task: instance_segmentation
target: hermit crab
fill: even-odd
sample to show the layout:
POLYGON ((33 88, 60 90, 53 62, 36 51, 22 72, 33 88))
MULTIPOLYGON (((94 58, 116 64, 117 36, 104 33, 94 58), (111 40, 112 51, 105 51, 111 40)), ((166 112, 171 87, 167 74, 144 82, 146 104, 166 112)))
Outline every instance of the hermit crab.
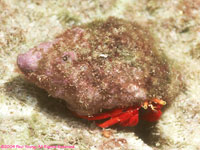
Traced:
POLYGON ((142 114, 142 119, 150 122, 154 122, 158 120, 160 117, 162 113, 161 109, 164 104, 165 106, 166 102, 162 100, 160 100, 155 98, 150 101, 145 101, 144 104, 141 105, 137 104, 133 106, 128 107, 124 109, 125 108, 116 108, 113 110, 109 112, 103 113, 97 115, 89 116, 79 116, 88 120, 101 120, 105 119, 110 118, 110 119, 100 124, 97 124, 99 127, 104 128, 111 126, 117 123, 118 123, 122 126, 126 127, 127 126, 135 126, 138 124, 139 118, 139 110, 142 108, 146 110, 145 114, 142 114))
POLYGON ((74 26, 70 28, 50 42, 45 42, 31 49, 27 52, 18 56, 17 61, 18 66, 27 79, 41 88, 45 89, 51 96, 65 100, 68 109, 81 118, 89 120, 108 120, 97 125, 101 127, 105 128, 118 123, 122 126, 133 126, 137 125, 139 118, 151 122, 157 121, 162 114, 161 109, 167 102, 167 104, 177 95, 178 91, 175 87, 179 84, 173 80, 172 72, 166 56, 157 47, 156 40, 146 28, 141 26, 136 23, 113 17, 105 19, 96 20, 92 22, 78 26, 74 26))

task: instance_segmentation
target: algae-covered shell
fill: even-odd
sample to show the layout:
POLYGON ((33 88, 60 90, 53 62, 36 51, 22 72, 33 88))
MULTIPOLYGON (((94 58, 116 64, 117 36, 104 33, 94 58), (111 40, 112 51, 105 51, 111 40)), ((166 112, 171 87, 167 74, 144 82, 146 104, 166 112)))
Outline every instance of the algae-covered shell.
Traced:
POLYGON ((165 56, 157 49, 155 40, 149 32, 148 30, 135 23, 112 17, 105 20, 97 20, 90 23, 72 27, 52 41, 50 42, 43 43, 24 54, 19 54, 17 61, 18 65, 21 70, 29 80, 45 90, 54 97, 65 100, 69 109, 81 115, 91 115, 97 113, 103 109, 111 109, 115 107, 125 107, 134 105, 137 103, 141 103, 154 97, 162 98, 166 101, 170 101, 175 94, 171 91, 174 83, 171 78, 171 72, 165 56))

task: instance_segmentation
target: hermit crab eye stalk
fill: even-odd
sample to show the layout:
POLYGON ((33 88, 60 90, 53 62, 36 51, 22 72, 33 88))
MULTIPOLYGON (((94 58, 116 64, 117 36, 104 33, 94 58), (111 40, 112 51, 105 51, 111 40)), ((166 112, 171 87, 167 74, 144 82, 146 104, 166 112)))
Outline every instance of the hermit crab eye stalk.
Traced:
POLYGON ((143 109, 144 107, 145 111, 147 109, 150 107, 151 109, 155 111, 156 110, 155 107, 156 107, 155 104, 161 106, 162 106, 166 105, 166 101, 159 99, 155 98, 149 101, 146 101, 141 105, 143 109))

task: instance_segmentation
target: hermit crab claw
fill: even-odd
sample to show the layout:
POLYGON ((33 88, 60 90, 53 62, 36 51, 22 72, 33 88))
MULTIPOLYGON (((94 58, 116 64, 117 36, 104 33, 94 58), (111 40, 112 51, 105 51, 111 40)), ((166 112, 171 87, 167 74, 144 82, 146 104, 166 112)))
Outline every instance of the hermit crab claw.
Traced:
POLYGON ((102 123, 98 124, 97 125, 102 128, 106 128, 118 123, 119 123, 119 125, 126 127, 131 126, 135 126, 138 124, 139 120, 139 110, 143 108, 144 110, 144 111, 141 115, 141 119, 142 119, 149 122, 154 122, 158 120, 162 114, 161 110, 162 106, 166 104, 166 102, 155 98, 149 101, 145 101, 142 105, 137 105, 126 108, 116 108, 108 112, 102 113, 96 115, 90 116, 78 116, 80 117, 89 120, 102 120, 110 118, 110 119, 102 123))
POLYGON ((142 106, 146 111, 145 111, 141 114, 141 118, 146 121, 151 122, 155 122, 155 121, 159 120, 160 116, 161 118, 162 113, 161 109, 163 105, 166 105, 166 102, 162 100, 158 99, 154 98, 156 99, 154 99, 150 101, 146 101, 142 106))

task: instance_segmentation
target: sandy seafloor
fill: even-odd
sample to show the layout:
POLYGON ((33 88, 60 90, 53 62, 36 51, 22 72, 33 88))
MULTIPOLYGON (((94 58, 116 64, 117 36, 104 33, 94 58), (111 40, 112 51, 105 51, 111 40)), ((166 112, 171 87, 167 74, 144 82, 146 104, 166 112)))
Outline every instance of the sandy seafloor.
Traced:
POLYGON ((0 145, 35 145, 61 145, 70 146, 75 145, 75 150, 109 150, 113 149, 130 150, 200 150, 200 0, 0 0, 0 145), (158 37, 160 49, 172 60, 177 69, 176 71, 180 72, 186 87, 174 100, 169 108, 167 108, 162 117, 156 124, 150 126, 140 124, 136 127, 127 128, 117 127, 110 128, 111 135, 108 139, 102 135, 102 129, 96 127, 95 123, 86 121, 75 117, 67 110, 65 105, 62 101, 49 97, 47 93, 27 81, 17 68, 16 63, 17 55, 26 51, 44 41, 51 40, 57 35, 73 25, 77 25, 108 16, 114 16, 136 22, 148 28, 158 37))

